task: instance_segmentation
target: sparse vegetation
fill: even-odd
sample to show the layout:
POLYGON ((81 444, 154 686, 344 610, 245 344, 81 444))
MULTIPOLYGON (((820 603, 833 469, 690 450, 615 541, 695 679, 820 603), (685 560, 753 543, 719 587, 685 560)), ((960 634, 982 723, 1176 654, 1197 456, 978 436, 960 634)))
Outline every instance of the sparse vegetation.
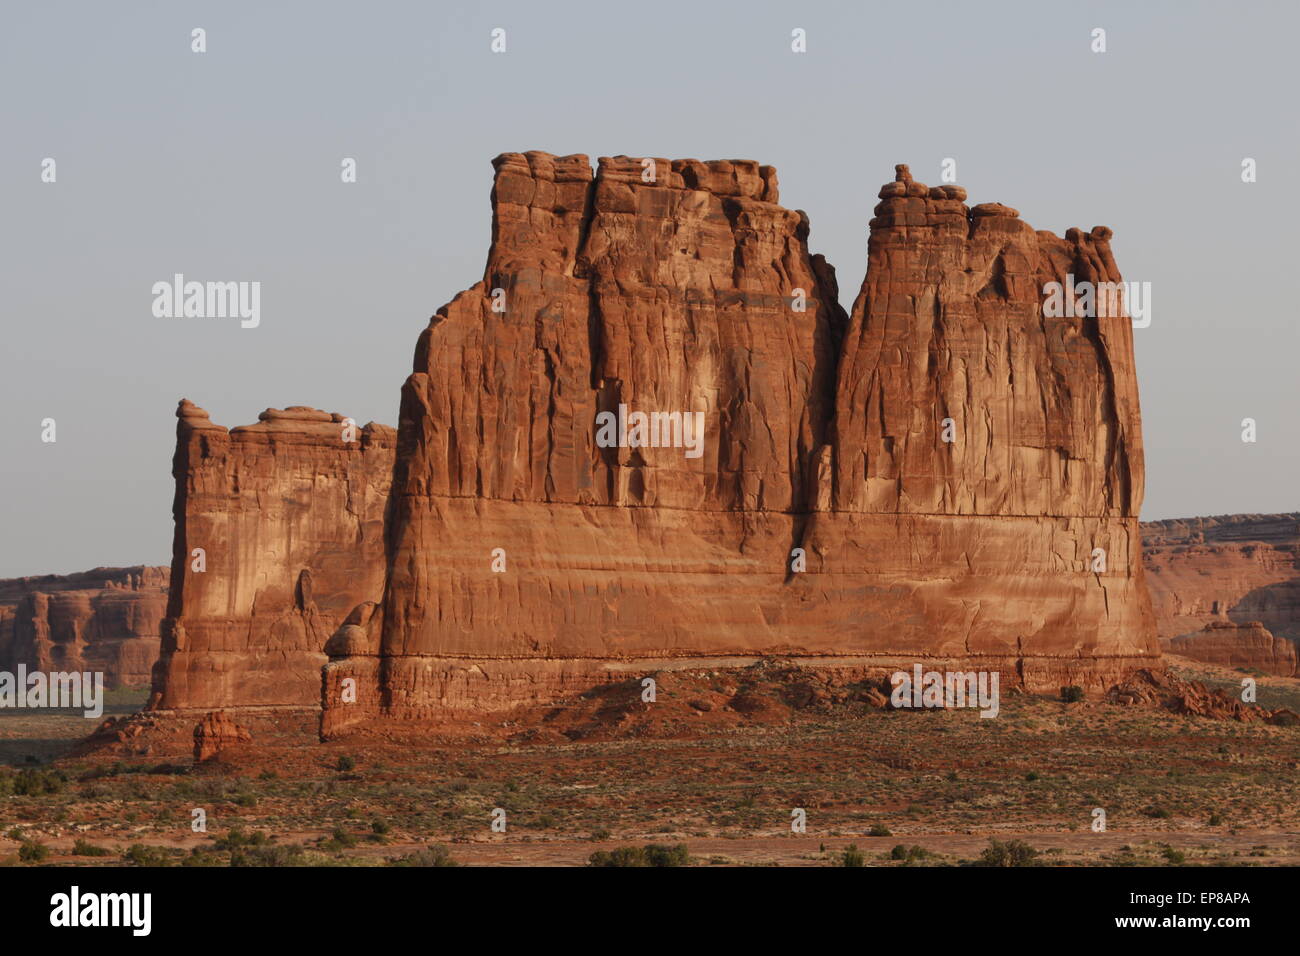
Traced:
POLYGON ((453 858, 447 847, 442 845, 436 845, 402 856, 388 859, 386 863, 390 866, 409 867, 454 867, 459 865, 453 858))
POLYGON ((595 867, 675 867, 688 865, 690 861, 687 845, 683 844, 672 846, 656 844, 649 844, 643 847, 620 847, 611 851, 597 851, 589 856, 589 865, 595 867))
POLYGON ((1037 865, 1038 851, 1022 840, 1001 841, 991 838, 989 847, 982 852, 979 859, 975 865, 989 867, 1024 867, 1037 865))

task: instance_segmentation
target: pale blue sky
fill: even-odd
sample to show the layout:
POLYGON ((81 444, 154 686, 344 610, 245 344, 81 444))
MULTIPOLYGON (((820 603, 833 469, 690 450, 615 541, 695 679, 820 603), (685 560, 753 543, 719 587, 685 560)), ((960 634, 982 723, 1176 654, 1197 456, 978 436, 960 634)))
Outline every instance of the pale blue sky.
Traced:
POLYGON ((504 150, 755 159, 778 167, 783 204, 809 212, 812 246, 835 264, 847 304, 863 278, 867 226, 878 188, 899 161, 933 184, 943 157, 954 157, 971 202, 1004 201, 1040 230, 1110 225, 1124 277, 1153 283, 1152 327, 1135 331, 1148 466, 1145 518, 1300 509, 1296 307, 1288 284, 1296 269, 1300 132, 1296 120, 1298 3, 868 3, 768 2, 530 3, 10 3, 0 23, 0 254, 5 284, 0 390, 10 437, 0 462, 0 577, 169 560, 175 403, 185 395, 227 426, 251 422, 268 405, 308 404, 395 425, 399 388, 428 315, 481 276, 489 237, 490 158, 504 150), (177 272, 197 278, 261 281, 262 325, 246 331, 236 321, 154 319, 150 285, 177 272), (341 157, 358 159, 360 183, 339 183, 341 157), (791 28, 808 30, 808 54, 789 52, 791 28), (1259 443, 1240 442, 1240 420, 1258 419, 1259 443), (489 32, 507 29, 508 53, 489 53, 489 32), (207 29, 208 53, 190 53, 190 30, 207 29), (1091 29, 1108 30, 1108 53, 1089 51, 1091 29), (56 158, 58 183, 40 183, 40 161, 56 158), (1258 160, 1259 182, 1241 183, 1240 161, 1258 160), (58 443, 39 441, 43 418, 58 420, 58 443))

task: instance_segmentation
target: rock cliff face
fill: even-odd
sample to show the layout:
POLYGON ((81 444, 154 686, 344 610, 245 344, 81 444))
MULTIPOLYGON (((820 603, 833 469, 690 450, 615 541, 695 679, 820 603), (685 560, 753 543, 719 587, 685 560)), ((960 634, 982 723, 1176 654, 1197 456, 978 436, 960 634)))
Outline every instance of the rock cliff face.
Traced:
POLYGON ((808 217, 779 206, 775 171, 755 163, 601 159, 594 177, 586 157, 507 153, 495 161, 493 240, 484 279, 440 310, 418 341, 413 372, 403 388, 389 522, 386 584, 363 597, 331 641, 322 695, 326 735, 375 716, 430 720, 454 709, 492 709, 554 696, 657 666, 743 663, 772 654, 872 668, 925 659, 1009 671, 1027 689, 1105 684, 1138 667, 1159 667, 1154 625, 1142 576, 1138 522, 1144 470, 1129 319, 1045 317, 1044 282, 1119 280, 1105 230, 1038 233, 997 203, 967 208, 960 187, 925 188, 899 167, 873 218, 866 280, 850 317, 838 306, 834 271, 807 249, 808 217))
POLYGON ((1147 573, 1160 639, 1172 652, 1216 663, 1227 663, 1282 674, 1294 659, 1294 644, 1300 641, 1300 513, 1270 515, 1235 515, 1150 522, 1142 525, 1147 573), (1243 626, 1235 628, 1211 627, 1230 623, 1243 626))
POLYGON ((1213 621, 1200 631, 1176 637, 1161 643, 1173 653, 1203 661, 1229 667, 1250 669, 1285 677, 1297 676, 1297 648, 1291 641, 1275 636, 1259 622, 1241 624, 1224 621, 1213 621))
POLYGON ((14 672, 20 663, 30 671, 102 671, 106 688, 147 685, 160 645, 160 623, 167 603, 168 567, 137 566, 125 568, 101 568, 69 575, 48 575, 0 580, 0 671, 14 672))
POLYGON ((391 480, 395 435, 393 429, 372 423, 361 429, 338 415, 299 406, 262 412, 258 424, 227 429, 212 423, 203 409, 183 400, 178 409, 178 444, 172 467, 176 482, 171 590, 162 630, 161 655, 154 669, 150 709, 211 709, 229 706, 319 706, 324 644, 355 605, 382 590, 384 512, 391 480))

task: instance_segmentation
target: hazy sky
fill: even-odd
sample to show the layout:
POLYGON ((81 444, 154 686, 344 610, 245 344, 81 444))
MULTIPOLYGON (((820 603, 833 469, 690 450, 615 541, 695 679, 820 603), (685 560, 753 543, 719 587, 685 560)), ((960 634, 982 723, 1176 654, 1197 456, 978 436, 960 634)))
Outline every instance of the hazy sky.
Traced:
POLYGON ((0 461, 0 577, 170 560, 175 402, 188 396, 226 427, 252 422, 264 407, 306 404, 395 425, 400 386, 428 315, 481 277, 490 234, 491 157, 506 151, 756 159, 778 168, 783 205, 809 212, 812 247, 836 265, 846 306, 861 284, 870 209, 899 161, 930 184, 950 156, 972 202, 1005 201, 1039 230, 1108 224, 1124 278, 1152 283, 1152 326, 1135 331, 1148 475, 1144 518, 1300 509, 1296 307, 1288 283, 1298 270, 1300 135, 1296 113, 1300 3, 848 3, 788 2, 185 3, 169 2, 8 4, 0 24, 0 241, 4 318, 0 389, 9 437, 0 461), (237 319, 155 319, 151 286, 179 272, 196 279, 261 281, 261 326, 244 330, 237 319), (342 158, 357 159, 359 183, 340 183, 342 158), (1241 182, 1242 158, 1258 161, 1258 183, 1241 182), (1241 442, 1242 418, 1258 420, 1258 442, 1241 442), (807 30, 808 53, 790 52, 793 28, 807 30), (192 28, 206 29, 207 53, 191 53, 192 28), (506 29, 506 53, 489 51, 492 28, 506 29), (1090 51, 1092 28, 1106 29, 1107 53, 1090 51), (40 441, 44 418, 57 420, 57 442, 40 441), (55 158, 57 182, 40 181, 44 158, 55 158))

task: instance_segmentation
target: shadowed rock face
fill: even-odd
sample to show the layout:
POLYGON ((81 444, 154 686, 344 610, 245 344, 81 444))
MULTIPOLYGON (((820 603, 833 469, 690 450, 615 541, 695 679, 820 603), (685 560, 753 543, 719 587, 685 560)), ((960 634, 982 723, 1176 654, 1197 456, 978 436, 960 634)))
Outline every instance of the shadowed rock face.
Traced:
POLYGON ((1300 513, 1268 515, 1235 515, 1160 521, 1142 524, 1147 577, 1157 618, 1159 637, 1173 652, 1209 662, 1224 663, 1290 676, 1294 671, 1295 643, 1300 641, 1300 513))
POLYGON ((0 670, 14 672, 20 663, 30 671, 102 671, 106 688, 146 686, 159 649, 160 624, 167 602, 168 568, 140 566, 125 568, 101 568, 69 575, 48 575, 0 580, 0 670))
POLYGON ((318 706, 325 642, 355 605, 383 588, 383 522, 393 463, 394 431, 373 423, 347 434, 342 416, 308 408, 267 409, 257 424, 228 430, 212 423, 204 410, 184 400, 178 409, 178 444, 172 467, 177 484, 174 505, 175 529, 170 598, 162 628, 161 654, 153 673, 152 709, 219 708, 229 706, 318 706))
POLYGON ((967 208, 960 187, 923 187, 900 166, 872 220, 867 277, 851 316, 842 314, 832 269, 807 249, 807 217, 778 205, 775 172, 751 162, 653 161, 653 182, 643 160, 601 159, 594 178, 586 157, 523 153, 496 159, 493 242, 484 279, 437 312, 418 342, 413 372, 403 388, 383 601, 360 608, 332 642, 323 693, 325 734, 375 715, 431 720, 450 709, 489 709, 552 697, 652 665, 735 663, 770 654, 883 667, 920 658, 1008 671, 1030 689, 1104 684, 1135 667, 1159 664, 1154 625, 1142 575, 1137 518, 1144 475, 1129 319, 1043 317, 1043 282, 1119 280, 1105 230, 1037 233, 997 203, 967 208), (601 413, 703 413, 704 437, 699 458, 678 447, 602 447, 601 413))

